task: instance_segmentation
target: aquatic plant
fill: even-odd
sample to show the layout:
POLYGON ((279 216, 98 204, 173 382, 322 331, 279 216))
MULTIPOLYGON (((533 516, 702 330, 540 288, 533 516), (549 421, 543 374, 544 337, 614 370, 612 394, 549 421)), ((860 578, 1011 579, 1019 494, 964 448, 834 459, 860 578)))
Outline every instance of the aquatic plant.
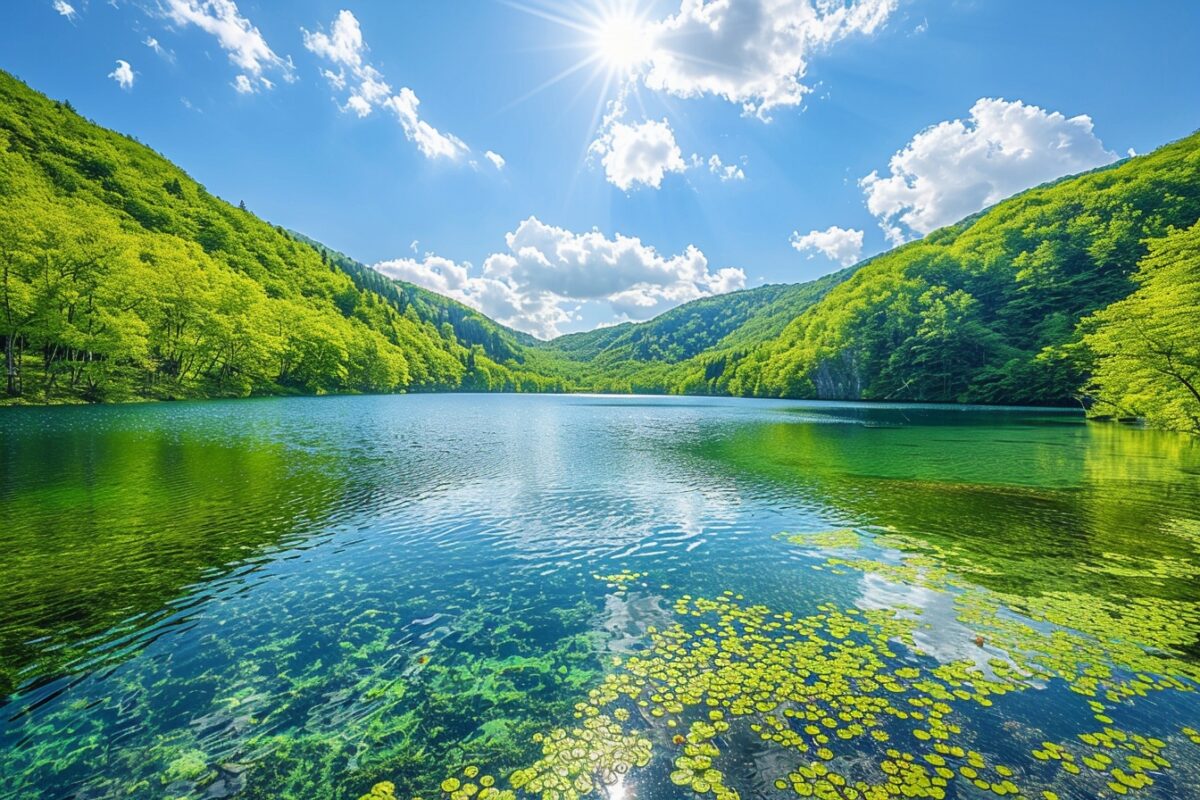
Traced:
POLYGON ((856 549, 859 545, 861 539, 853 528, 842 528, 818 532, 793 534, 783 533, 776 536, 792 544, 802 547, 830 549, 856 549))
MULTIPOLYGON (((1073 628, 1063 627, 1069 597, 1016 598, 982 588, 949 571, 934 553, 895 551, 907 542, 897 537, 864 538, 850 529, 822 534, 781 537, 791 544, 845 551, 866 547, 891 556, 826 559, 825 567, 859 571, 952 597, 958 622, 977 632, 972 639, 980 658, 932 659, 918 641, 926 626, 917 607, 862 609, 825 603, 807 617, 750 603, 730 589, 713 599, 682 594, 673 604, 674 621, 663 629, 649 628, 644 649, 614 663, 613 668, 573 711, 581 725, 534 737, 543 746, 542 758, 509 774, 507 789, 551 800, 576 800, 650 760, 653 748, 668 753, 671 783, 720 800, 739 800, 722 767, 723 750, 749 736, 792 759, 793 767, 773 778, 774 788, 804 797, 880 800, 896 796, 942 799, 959 783, 996 796, 1057 798, 1064 788, 1125 796, 1155 784, 1155 776, 1171 768, 1166 740, 1115 726, 1110 715, 1156 691, 1193 692, 1195 668, 1164 649, 1150 649, 1131 639, 1101 641, 1087 631, 1112 625, 1111 608, 1073 606, 1073 628), (1065 685, 1103 728, 1081 731, 1073 742, 1043 741, 1021 762, 1004 763, 971 747, 974 732, 1002 697, 1046 686, 1049 681, 1065 685)), ((1166 647, 1180 640, 1168 618, 1180 609, 1142 608, 1158 622, 1145 626, 1151 642, 1166 647)), ((442 787, 449 800, 469 800, 456 782, 442 787)), ((1184 736, 1200 744, 1200 731, 1185 727, 1184 736)), ((620 592, 629 583, 600 576, 620 592)))
POLYGON ((604 582, 608 588, 615 589, 617 594, 623 593, 628 589, 630 585, 645 577, 647 573, 624 570, 618 572, 606 575, 595 573, 591 576, 596 580, 604 582))

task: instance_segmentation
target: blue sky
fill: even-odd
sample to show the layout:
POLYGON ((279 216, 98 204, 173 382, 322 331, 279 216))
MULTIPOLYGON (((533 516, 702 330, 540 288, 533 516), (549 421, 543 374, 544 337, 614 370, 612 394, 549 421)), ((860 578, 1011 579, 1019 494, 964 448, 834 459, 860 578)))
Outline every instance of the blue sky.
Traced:
POLYGON ((1192 132, 1200 123, 1200 4, 1177 2, 1055 2, 915 0, 662 0, 386 2, 382 0, 19 0, 0 10, 0 66, 54 98, 69 98, 82 114, 156 148, 215 193, 386 271, 462 299, 499 319, 542 336, 652 315, 696 296, 769 282, 805 281, 915 237, 1027 186, 1151 149, 1192 132))

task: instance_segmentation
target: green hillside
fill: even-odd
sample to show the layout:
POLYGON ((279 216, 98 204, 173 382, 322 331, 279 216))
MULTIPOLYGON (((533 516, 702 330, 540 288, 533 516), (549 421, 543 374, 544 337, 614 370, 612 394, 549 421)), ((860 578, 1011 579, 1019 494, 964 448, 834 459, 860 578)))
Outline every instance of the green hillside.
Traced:
POLYGON ((456 339, 466 346, 480 345, 489 357, 499 362, 513 361, 524 362, 524 348, 537 344, 538 340, 529 334, 515 330, 492 320, 481 313, 457 301, 406 281, 394 280, 355 260, 299 233, 291 232, 293 236, 307 243, 325 255, 329 262, 347 274, 360 289, 373 292, 386 299, 395 308, 403 314, 410 306, 419 318, 439 326, 449 324, 456 339))
POLYGON ((742 355, 779 335, 787 324, 851 275, 856 266, 801 284, 766 286, 690 301, 645 322, 624 324, 582 333, 569 334, 538 344, 529 356, 542 372, 558 375, 582 391, 693 394, 724 393, 713 381, 713 364, 742 355))
POLYGON ((1194 333, 1200 326, 1200 269, 1195 224, 1200 217, 1200 137, 1199 133, 1149 154, 1029 190, 924 238, 812 283, 786 287, 770 286, 689 303, 648 322, 565 336, 541 346, 589 367, 562 372, 579 385, 609 390, 828 399, 969 402, 1008 404, 1085 404, 1092 413, 1144 418, 1161 426, 1200 430, 1200 358, 1194 333))
POLYGON ((614 365, 625 361, 656 361, 675 363, 689 359, 708 350, 756 344, 778 336, 789 322, 853 273, 854 267, 805 283, 788 285, 774 284, 696 300, 670 310, 644 323, 627 323, 591 331, 564 335, 544 344, 545 348, 577 360, 593 362, 600 366, 614 365))
POLYGON ((0 73, 0 333, 4 341, 7 402, 121 401, 130 399, 235 396, 252 394, 413 391, 470 389, 557 390, 567 388, 561 380, 532 374, 520 364, 517 336, 490 338, 495 328, 426 293, 400 304, 338 266, 327 253, 215 197, 164 158, 134 140, 104 129, 77 115, 68 104, 51 101, 6 73, 0 73))
POLYGON ((717 386, 730 393, 768 396, 1004 403, 1069 403, 1080 394, 1088 362, 1069 346, 1080 338, 1076 327, 1083 318, 1127 296, 1134 288, 1131 277, 1153 241, 1200 220, 1200 134, 1108 168, 1029 190, 963 222, 876 258, 794 321, 776 339, 729 366, 717 386))
POLYGON ((426 391, 591 391, 712 394, 800 398, 1086 405, 1096 414, 1145 418, 1159 425, 1200 431, 1200 357, 1196 350, 1200 272, 1196 225, 1200 217, 1200 134, 1100 170, 1034 188, 910 244, 806 284, 764 286, 686 303, 653 319, 539 342, 449 298, 382 275, 345 255, 218 199, 150 148, 94 124, 0 72, 0 333, 5 351, 6 403, 88 402, 300 393, 426 391))
POLYGON ((1095 403, 1093 410, 1101 414, 1143 418, 1151 425, 1200 434, 1200 223, 1149 242, 1149 251, 1133 277, 1138 287, 1134 293, 1084 320, 1079 329, 1084 333, 1081 351, 1091 376, 1085 392, 1095 403))

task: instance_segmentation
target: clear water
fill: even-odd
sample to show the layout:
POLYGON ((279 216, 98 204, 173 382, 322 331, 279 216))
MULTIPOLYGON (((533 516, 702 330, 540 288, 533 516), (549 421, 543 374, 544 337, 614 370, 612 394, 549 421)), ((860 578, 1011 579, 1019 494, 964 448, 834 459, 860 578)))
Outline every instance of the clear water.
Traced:
MULTIPOLYGON (((1200 797, 1200 699, 1200 443, 1185 437, 1085 422, 1074 412, 879 406, 713 399, 457 395, 257 400, 144 406, 5 410, 0 425, 0 798, 235 797, 356 798, 386 779, 400 797, 439 797, 439 782, 471 764, 505 782, 543 756, 535 735, 578 725, 590 691, 646 662, 661 672, 643 694, 687 694, 655 634, 678 623, 702 639, 692 598, 727 598, 711 625, 743 625, 752 606, 826 626, 847 610, 892 643, 884 670, 975 669, 974 678, 1040 657, 1047 672, 1015 678, 986 704, 954 697, 931 739, 913 733, 914 719, 892 716, 876 725, 888 741, 854 730, 829 738, 827 760, 801 718, 806 708, 846 707, 873 693, 869 685, 805 687, 739 715, 715 735, 722 786, 689 785, 677 762, 696 738, 695 722, 731 699, 716 691, 664 713, 652 699, 616 717, 624 730, 650 744, 649 764, 599 767, 578 793, 610 797, 790 797, 806 792, 851 798, 854 783, 899 788, 885 762, 961 746, 993 769, 982 789, 948 756, 954 779, 913 784, 915 796, 994 797, 1007 778, 1027 797, 1200 797), (1031 752, 1056 741, 1080 760, 1107 753, 1111 763, 1070 771, 1031 752), (816 761, 847 778, 845 786, 791 773, 816 761), (778 722, 808 744, 762 738, 778 722), (1122 766, 1135 787, 1112 777, 1122 766)), ((808 666, 768 635, 748 668, 763 697, 780 687, 767 663, 808 666)), ((942 681, 974 692, 969 671, 942 681)), ((905 682, 892 703, 922 695, 905 682)), ((685 677, 699 687, 704 669, 685 677)))

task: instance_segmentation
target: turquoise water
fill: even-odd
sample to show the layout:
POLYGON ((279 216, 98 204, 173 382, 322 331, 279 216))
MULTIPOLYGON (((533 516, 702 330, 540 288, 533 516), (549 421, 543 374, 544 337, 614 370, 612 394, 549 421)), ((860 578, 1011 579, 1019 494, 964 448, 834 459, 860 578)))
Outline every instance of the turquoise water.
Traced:
POLYGON ((1200 726, 1200 445, 1185 437, 1085 422, 1075 413, 1049 410, 894 407, 719 399, 454 395, 260 400, 119 407, 9 409, 0 414, 0 697, 0 797, 358 797, 383 780, 401 797, 438 797, 441 780, 475 764, 500 786, 544 755, 540 735, 598 714, 646 744, 648 756, 601 764, 590 734, 568 772, 589 774, 576 793, 610 797, 855 796, 888 783, 939 744, 972 751, 939 785, 932 760, 911 796, 994 797, 1009 779, 1027 797, 1200 797, 1200 747, 1187 731, 1200 726), (707 682, 731 667, 721 657, 683 668, 657 635, 679 623, 694 643, 710 637, 732 651, 750 643, 756 613, 814 620, 793 632, 806 642, 854 619, 847 641, 874 642, 871 672, 837 687, 829 676, 849 671, 850 651, 792 652, 777 633, 756 642, 736 680, 755 684, 757 707, 738 714, 732 691, 707 682), (880 670, 901 669, 895 700, 925 702, 933 678, 972 697, 946 699, 947 712, 871 721, 880 670), (680 751, 710 741, 721 782, 684 780, 680 751), (622 714, 592 691, 621 675, 646 691, 622 714), (1046 740, 1073 751, 1076 764, 1104 753, 1110 762, 1072 772, 1044 752, 1046 740), (708 738, 693 726, 713 710, 732 722, 708 738), (843 785, 796 771, 816 762, 846 778, 843 785), (986 790, 960 772, 978 760, 991 770, 986 790), (781 674, 813 675, 784 691, 781 674), (694 609, 696 598, 724 598, 716 608, 694 609), (977 703, 986 680, 1004 686, 977 703), (916 718, 933 734, 913 733, 916 718))

